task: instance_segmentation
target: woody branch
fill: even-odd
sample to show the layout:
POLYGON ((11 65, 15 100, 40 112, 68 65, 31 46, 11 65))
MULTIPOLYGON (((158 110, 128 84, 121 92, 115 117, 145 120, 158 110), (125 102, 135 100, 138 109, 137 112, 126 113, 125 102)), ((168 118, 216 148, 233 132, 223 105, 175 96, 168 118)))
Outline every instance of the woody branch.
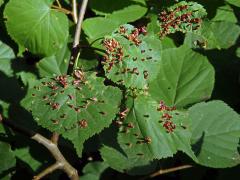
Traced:
POLYGON ((6 126, 11 128, 15 131, 19 133, 23 134, 38 142, 40 144, 47 148, 52 155, 55 159, 56 160, 55 164, 54 164, 50 166, 40 173, 33 178, 34 180, 38 180, 49 174, 58 169, 63 170, 68 176, 71 180, 79 180, 79 178, 77 170, 73 167, 70 164, 64 157, 60 151, 57 144, 54 143, 50 140, 44 137, 40 134, 25 128, 16 124, 15 122, 8 119, 3 119, 0 113, 0 123, 1 123, 6 126))

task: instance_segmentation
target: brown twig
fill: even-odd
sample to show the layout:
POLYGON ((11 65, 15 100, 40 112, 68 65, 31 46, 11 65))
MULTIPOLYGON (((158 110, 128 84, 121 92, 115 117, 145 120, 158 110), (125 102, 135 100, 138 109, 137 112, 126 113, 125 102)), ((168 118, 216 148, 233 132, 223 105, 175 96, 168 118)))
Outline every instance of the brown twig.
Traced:
POLYGON ((59 136, 59 134, 55 132, 52 134, 51 140, 54 144, 58 144, 59 136))
POLYGON ((57 3, 60 8, 62 8, 61 3, 60 4, 59 0, 56 0, 57 3))
MULTIPOLYGON (((64 157, 60 151, 57 145, 50 140, 37 133, 16 124, 14 121, 3 119, 1 115, 0 116, 0 123, 2 123, 7 126, 20 133, 30 137, 34 140, 38 142, 40 144, 46 147, 55 159, 56 161, 56 163, 50 166, 43 171, 32 179, 37 180, 38 180, 50 173, 51 173, 57 169, 60 169, 64 171, 68 176, 71 180, 79 180, 79 178, 77 170, 69 164, 69 163, 64 157)), ((56 136, 57 138, 57 135, 53 135, 56 136)))
POLYGON ((180 166, 166 169, 162 169, 156 172, 153 172, 155 173, 149 175, 142 178, 141 180, 145 180, 151 178, 153 178, 157 176, 173 172, 185 169, 191 168, 194 166, 190 165, 182 165, 180 166))
MULTIPOLYGON (((56 144, 55 144, 51 141, 44 137, 39 134, 35 134, 32 138, 33 139, 47 148, 55 159, 56 161, 55 165, 56 164, 60 164, 57 169, 60 169, 64 171, 68 176, 71 180, 75 180, 79 179, 78 175, 77 170, 70 165, 59 150, 56 144)), ((46 174, 47 172, 51 172, 53 166, 51 166, 47 168, 42 172, 44 173, 45 170, 46 174)), ((38 178, 36 175, 35 178, 38 178)))
POLYGON ((82 24, 86 10, 88 2, 88 0, 83 0, 82 3, 79 13, 76 29, 75 33, 74 40, 72 48, 72 51, 69 64, 68 70, 68 74, 72 73, 73 69, 77 66, 77 61, 80 54, 79 48, 80 40, 81 30, 82 24))
POLYGON ((33 180, 39 180, 49 174, 53 172, 58 169, 61 169, 59 168, 63 165, 61 163, 57 162, 56 163, 50 166, 46 169, 40 173, 36 176, 33 177, 33 180))
POLYGON ((72 14, 74 23, 77 24, 77 19, 78 21, 77 14, 77 4, 76 0, 72 0, 72 14))

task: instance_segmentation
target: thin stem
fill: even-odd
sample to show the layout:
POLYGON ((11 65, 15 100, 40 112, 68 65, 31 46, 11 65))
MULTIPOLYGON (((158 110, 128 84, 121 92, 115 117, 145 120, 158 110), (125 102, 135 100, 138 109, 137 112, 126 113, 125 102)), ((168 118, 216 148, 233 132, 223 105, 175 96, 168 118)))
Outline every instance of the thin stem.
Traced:
POLYGON ((42 171, 42 172, 37 175, 33 177, 33 180, 39 180, 47 175, 52 173, 53 172, 58 169, 61 169, 59 168, 63 165, 61 163, 57 162, 56 163, 50 166, 46 169, 42 171))
POLYGON ((51 141, 39 134, 37 134, 32 137, 32 139, 33 139, 47 148, 55 159, 56 159, 56 162, 58 162, 62 164, 63 165, 59 168, 63 170, 64 170, 70 179, 75 180, 79 178, 77 172, 77 170, 70 165, 66 160, 62 154, 59 150, 56 144, 52 143, 52 141, 51 141))
POLYGON ((64 8, 54 5, 50 6, 55 9, 68 15, 68 14, 72 14, 72 12, 64 8))
MULTIPOLYGON (((1 115, 0 116, 0 122, 18 132, 30 137, 34 140, 38 142, 40 144, 46 147, 52 155, 55 158, 56 162, 54 165, 50 166, 43 171, 40 175, 35 176, 35 179, 37 179, 41 178, 46 175, 52 172, 57 169, 60 169, 64 171, 68 176, 71 180, 79 180, 79 178, 77 170, 69 164, 69 163, 64 157, 60 151, 57 145, 50 140, 37 133, 25 128, 25 127, 17 125, 14 121, 3 119, 1 115)), ((53 135, 56 136, 58 135, 53 135)))
POLYGON ((73 45, 73 48, 77 47, 79 44, 80 40, 81 30, 82 24, 86 10, 88 2, 88 0, 83 0, 82 3, 79 13, 78 21, 77 24, 75 34, 73 45))
POLYGON ((60 4, 59 0, 56 0, 57 3, 60 8, 62 8, 61 3, 60 4))
POLYGON ((86 10, 88 2, 88 0, 83 0, 82 3, 79 13, 78 20, 75 33, 74 40, 72 48, 72 51, 69 64, 68 70, 68 74, 72 73, 74 69, 77 64, 77 60, 80 55, 79 46, 80 42, 81 30, 82 24, 86 10))
POLYGON ((185 169, 191 168, 194 166, 190 165, 184 165, 180 166, 171 168, 165 169, 162 170, 162 169, 158 171, 143 178, 140 180, 145 180, 151 178, 153 178, 157 176, 173 172, 185 169))
POLYGON ((76 25, 78 20, 77 15, 77 5, 76 0, 72 0, 72 10, 73 20, 76 25))
POLYGON ((54 144, 58 144, 59 136, 59 134, 55 132, 52 134, 51 140, 54 144))

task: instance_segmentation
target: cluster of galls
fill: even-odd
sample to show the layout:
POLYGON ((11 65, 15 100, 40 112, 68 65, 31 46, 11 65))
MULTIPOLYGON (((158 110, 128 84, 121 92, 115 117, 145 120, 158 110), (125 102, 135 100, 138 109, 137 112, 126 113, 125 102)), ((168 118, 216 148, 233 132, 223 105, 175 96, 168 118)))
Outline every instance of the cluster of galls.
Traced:
POLYGON ((134 129, 135 127, 133 123, 132 122, 124 123, 124 119, 125 120, 127 115, 129 111, 129 110, 127 107, 126 109, 118 113, 117 120, 116 119, 115 124, 120 128, 121 126, 122 130, 121 132, 126 133, 128 133, 130 129, 134 129))
POLYGON ((164 102, 162 101, 160 101, 159 108, 158 106, 157 111, 159 111, 163 112, 162 117, 161 115, 161 120, 158 122, 162 123, 162 125, 166 130, 167 133, 172 133, 176 128, 176 123, 175 125, 171 119, 174 117, 168 113, 177 109, 175 108, 177 107, 170 107, 166 106, 164 102))
POLYGON ((67 79, 67 75, 60 75, 56 77, 55 80, 57 82, 63 86, 65 89, 68 85, 67 79))
MULTIPOLYGON (((82 109, 87 109, 90 104, 93 103, 106 103, 102 100, 98 100, 97 97, 86 98, 86 100, 82 100, 80 105, 74 105, 76 96, 75 98, 72 94, 66 93, 66 89, 71 87, 72 85, 78 91, 82 90, 83 86, 87 84, 84 74, 81 70, 75 70, 73 74, 74 79, 68 77, 67 75, 60 75, 53 78, 49 81, 45 82, 42 82, 40 86, 34 86, 34 90, 35 89, 37 94, 42 91, 42 88, 48 88, 51 90, 46 92, 49 92, 42 95, 40 94, 41 101, 43 101, 47 105, 53 110, 59 110, 61 106, 58 101, 57 103, 56 101, 56 97, 57 95, 66 96, 68 97, 66 104, 66 105, 77 113, 81 113, 82 109)), ((85 128, 89 125, 86 119, 80 119, 71 127, 70 128, 66 128, 64 127, 65 130, 69 130, 74 128, 76 127, 85 128)), ((59 115, 59 118, 54 119, 50 119, 53 125, 57 125, 59 124, 61 120, 63 120, 67 118, 67 114, 63 113, 59 115)), ((107 113, 101 111, 99 114, 104 115, 107 113)), ((32 93, 32 97, 36 97, 36 93, 32 93)), ((89 89, 90 91, 90 87, 89 85, 89 89)))
MULTIPOLYGON (((105 40, 104 38, 103 44, 106 49, 106 54, 104 57, 104 62, 108 62, 109 67, 108 68, 107 70, 110 71, 115 63, 122 61, 124 54, 123 49, 120 44, 116 39, 112 38, 106 38, 105 40)), ((134 44, 138 46, 142 41, 139 39, 139 35, 141 34, 145 35, 147 34, 146 27, 136 28, 130 33, 128 33, 128 31, 124 26, 120 26, 119 31, 120 34, 125 37, 130 41, 134 43, 134 44)))
MULTIPOLYGON (((124 121, 129 111, 129 110, 127 107, 126 109, 118 113, 118 120, 115 121, 115 123, 119 128, 122 127, 122 128, 121 132, 124 133, 129 133, 130 131, 130 129, 134 129, 135 127, 133 123, 132 122, 124 123, 124 121)), ((145 138, 140 138, 138 133, 134 133, 134 135, 137 139, 137 144, 146 144, 144 143, 148 144, 152 143, 152 138, 148 136, 144 137, 145 138)), ((126 144, 128 147, 132 147, 133 144, 129 142, 130 143, 126 143, 126 144)), ((142 156, 143 154, 141 153, 136 154, 142 156)), ((150 116, 148 115, 147 115, 148 117, 150 116)))
POLYGON ((108 38, 103 41, 103 44, 106 49, 106 55, 104 55, 104 62, 107 62, 109 66, 107 70, 110 71, 115 63, 119 63, 117 62, 122 61, 123 55, 123 50, 118 41, 113 38, 108 38))
POLYGON ((130 41, 134 43, 137 47, 138 46, 140 45, 142 41, 139 39, 139 35, 141 34, 146 35, 147 33, 146 29, 145 27, 135 28, 130 34, 126 33, 129 31, 123 26, 120 26, 119 33, 125 37, 130 41))
MULTIPOLYGON (((126 59, 130 59, 135 62, 139 59, 143 62, 145 61, 152 60, 153 57, 144 55, 148 51, 143 49, 140 51, 142 55, 141 59, 136 56, 132 57, 131 58, 129 54, 124 54, 127 53, 123 51, 123 48, 119 42, 114 38, 109 38, 109 37, 104 39, 103 44, 106 50, 106 54, 104 55, 102 64, 106 66, 107 67, 106 69, 108 73, 114 66, 115 65, 123 61, 124 57, 126 59)), ((134 45, 139 46, 142 42, 140 34, 145 35, 147 34, 146 27, 135 28, 131 30, 124 26, 120 26, 120 27, 116 33, 119 34, 130 41, 130 45, 136 44, 134 45)), ((143 72, 139 72, 139 69, 136 67, 128 68, 130 67, 122 67, 119 71, 115 72, 115 75, 129 73, 137 75, 140 75, 140 73, 143 73, 144 80, 148 78, 149 74, 147 70, 143 70, 143 72)), ((116 82, 120 83, 123 83, 123 80, 119 80, 116 82)), ((152 51, 152 49, 147 49, 150 51, 152 51)))
MULTIPOLYGON (((115 121, 115 124, 119 126, 117 127, 121 127, 122 126, 124 121, 126 117, 128 112, 129 112, 129 110, 127 107, 126 109, 118 113, 118 120, 115 121)), ((128 124, 127 127, 132 128, 133 128, 133 125, 132 124, 128 124)))
POLYGON ((167 35, 167 34, 174 33, 177 31, 185 32, 188 31, 196 30, 199 28, 202 21, 200 18, 196 17, 195 16, 193 13, 197 13, 190 10, 188 5, 181 5, 172 10, 163 11, 159 14, 160 26, 160 37, 163 37, 167 35))

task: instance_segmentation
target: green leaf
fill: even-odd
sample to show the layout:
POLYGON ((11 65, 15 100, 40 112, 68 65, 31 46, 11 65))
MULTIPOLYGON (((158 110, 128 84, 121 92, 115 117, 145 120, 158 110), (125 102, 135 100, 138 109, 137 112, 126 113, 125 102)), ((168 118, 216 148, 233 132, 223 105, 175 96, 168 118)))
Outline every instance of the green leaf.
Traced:
POLYGON ((111 14, 106 16, 106 18, 109 18, 116 21, 120 22, 122 24, 130 22, 133 22, 139 19, 146 14, 147 10, 147 8, 139 5, 133 5, 126 7, 119 11, 114 12, 111 14))
POLYGON ((238 0, 224 0, 227 2, 235 6, 240 7, 240 1, 238 0))
POLYGON ((0 7, 4 2, 4 0, 0 0, 0 7))
POLYGON ((67 43, 65 43, 63 47, 54 55, 41 59, 40 61, 37 65, 37 67, 42 78, 43 77, 52 76, 66 74, 70 58, 70 55, 71 53, 68 47, 67 43))
MULTIPOLYGON (((2 116, 7 117, 8 117, 9 114, 8 113, 9 108, 10 104, 5 102, 1 100, 0 101, 0 107, 2 116)), ((5 128, 4 130, 3 125, 0 125, 1 126, 0 131, 0 133, 4 132, 5 134, 5 128)))
POLYGON ((69 140, 73 142, 79 156, 81 156, 84 141, 88 139, 95 134, 100 132, 104 128, 110 125, 118 109, 121 98, 121 92, 116 88, 103 85, 103 78, 99 78, 94 74, 86 74, 80 77, 83 79, 76 79, 66 76, 58 76, 54 78, 45 78, 38 82, 37 82, 35 87, 29 91, 27 96, 22 103, 28 110, 32 112, 34 118, 39 125, 53 132, 59 133, 69 140))
POLYGON ((29 72, 21 71, 18 73, 17 74, 21 80, 23 84, 29 88, 33 88, 34 84, 34 82, 37 78, 37 75, 32 73, 33 72, 29 72))
POLYGON ((189 120, 188 115, 185 111, 174 110, 176 108, 166 107, 163 102, 158 102, 153 99, 149 96, 141 95, 134 99, 128 105, 129 112, 124 120, 119 132, 118 137, 118 141, 121 147, 128 157, 135 157, 135 161, 136 160, 144 158, 149 160, 166 158, 171 157, 178 151, 186 152, 190 157, 194 158, 194 155, 191 149, 190 143, 191 133, 189 129, 189 120))
POLYGON ((120 172, 125 173, 132 175, 140 175, 147 174, 152 172, 156 169, 157 163, 157 161, 150 161, 144 158, 136 158, 135 156, 131 157, 127 157, 127 156, 120 152, 116 149, 112 147, 106 146, 105 145, 100 149, 101 155, 101 156, 106 163, 112 168, 120 172))
POLYGON ((119 27, 126 30, 126 33, 119 33, 119 29, 112 33, 112 35, 105 37, 103 44, 105 46, 107 55, 105 55, 105 59, 102 63, 107 77, 113 81, 117 83, 125 85, 126 87, 137 88, 142 89, 147 87, 148 83, 154 79, 157 75, 159 68, 159 63, 161 59, 161 42, 153 36, 145 36, 140 34, 137 38, 135 42, 131 41, 127 37, 132 35, 137 29, 130 25, 126 25, 119 27), (118 45, 114 49, 114 51, 111 51, 111 43, 117 43, 118 45), (136 42, 139 41, 140 43, 136 42))
POLYGON ((238 47, 236 51, 236 55, 239 59, 240 57, 240 47, 239 48, 238 47))
MULTIPOLYGON (((108 0, 102 0, 100 4, 98 0, 91 0, 89 3, 91 9, 98 15, 107 15, 115 13, 115 12, 119 13, 128 14, 129 17, 133 18, 135 14, 134 13, 140 14, 143 12, 136 12, 140 10, 141 6, 141 5, 145 5, 145 2, 142 0, 114 0, 116 1, 108 0), (135 7, 135 12, 133 12, 131 11, 132 7, 136 6, 137 5, 136 9, 135 7), (130 9, 127 8, 130 7, 130 9), (132 13, 134 14, 129 14, 132 13)), ((120 17, 118 18, 124 19, 124 17, 120 17)))
POLYGON ((150 21, 147 26, 147 30, 149 34, 159 35, 159 30, 158 17, 156 13, 154 12, 150 12, 148 15, 148 16, 150 20, 150 21))
MULTIPOLYGON (((0 88, 0 102, 1 100, 4 101, 6 103, 11 103, 15 104, 23 97, 24 93, 23 89, 20 84, 18 80, 15 76, 15 72, 13 72, 13 65, 17 60, 4 59, 5 58, 1 59, 0 60, 0 85, 5 88, 0 88), (3 73, 4 72, 6 73, 3 73)), ((4 113, 6 112, 8 108, 5 108, 4 106, 4 113)), ((15 68, 14 70, 16 70, 15 68)), ((6 114, 8 114, 7 112, 6 114)), ((3 49, 4 51, 4 48, 3 49)))
POLYGON ((11 60, 15 58, 15 55, 12 49, 1 41, 0 42, 0 71, 4 72, 6 75, 11 76, 13 75, 13 71, 11 67, 12 60, 11 62, 11 60))
MULTIPOLYGON (((156 14, 155 13, 151 13, 147 16, 150 16, 151 21, 147 26, 147 31, 149 35, 155 36, 156 39, 159 38, 159 26, 157 20, 158 18, 156 14)), ((169 37, 164 37, 166 38, 161 39, 162 50, 170 48, 175 48, 176 46, 173 40, 169 37)))
POLYGON ((85 33, 90 39, 94 40, 98 38, 100 38, 110 33, 120 25, 121 23, 112 19, 100 17, 93 17, 95 18, 90 18, 86 19, 83 23, 83 29, 85 33), (96 28, 97 27, 99 28, 96 28))
POLYGON ((122 149, 119 145, 118 139, 117 138, 119 129, 116 125, 112 124, 109 128, 104 130, 100 135, 100 139, 103 145, 100 151, 102 159, 112 168, 120 172, 125 173, 132 175, 137 175, 148 174, 156 170, 157 164, 158 166, 158 161, 156 160, 153 161, 146 158, 141 157, 143 158, 136 157, 136 155, 132 156, 127 156, 127 155, 122 149))
POLYGON ((184 43, 188 45, 189 47, 198 48, 200 47, 206 49, 226 49, 230 47, 235 44, 240 34, 240 26, 239 26, 234 23, 226 21, 219 21, 213 22, 209 21, 205 21, 202 25, 201 29, 199 30, 197 34, 192 33, 188 33, 186 36, 185 41, 184 43))
MULTIPOLYGON (((1 134, 6 133, 3 125, 1 123, 0 125, 0 132, 1 134)), ((1 100, 0 102, 1 104, 1 100)), ((1 106, 0 105, 0 107, 1 107, 1 106)))
POLYGON ((1 163, 0 169, 0 173, 4 171, 9 169, 10 168, 14 167, 16 163, 16 160, 14 155, 9 144, 5 143, 0 141, 0 165, 1 163))
POLYGON ((163 50, 172 48, 176 48, 176 46, 173 39, 169 38, 170 37, 165 37, 162 41, 161 39, 162 48, 163 50))
POLYGON ((79 178, 82 180, 99 180, 101 175, 109 166, 104 162, 90 162, 92 163, 88 163, 83 169, 83 171, 84 175, 79 178))
POLYGON ((146 3, 141 0, 120 0, 114 1, 108 0, 104 0, 99 4, 97 0, 94 0, 90 1, 90 6, 94 12, 95 12, 100 15, 104 15, 104 17, 98 17, 90 18, 86 19, 83 23, 83 29, 86 34, 90 39, 91 40, 95 40, 104 36, 111 33, 111 32, 122 24, 128 23, 129 22, 133 22, 141 18, 147 11, 147 7, 146 9, 145 4, 146 3))
POLYGON ((105 15, 113 13, 115 11, 121 10, 122 9, 127 6, 131 5, 134 2, 131 0, 117 0, 113 1, 109 0, 102 0, 100 4, 98 0, 90 0, 89 3, 90 8, 98 15, 105 15))
POLYGON ((23 148, 17 149, 13 152, 17 158, 21 160, 30 166, 33 171, 37 171, 42 165, 42 162, 39 161, 32 156, 30 151, 29 147, 25 147, 23 148))
POLYGON ((195 2, 190 2, 182 1, 178 3, 177 3, 170 7, 166 9, 168 10, 164 10, 160 13, 159 20, 160 32, 160 36, 163 37, 169 34, 174 33, 178 31, 185 33, 188 32, 194 32, 199 29, 200 25, 201 27, 202 20, 207 14, 207 13, 203 6, 195 2))
POLYGON ((3 177, 1 177, 1 180, 11 180, 12 179, 12 175, 10 173, 8 174, 3 177))
POLYGON ((56 10, 51 9, 51 5, 49 1, 45 0, 10 0, 5 9, 4 14, 6 20, 6 24, 8 32, 13 39, 17 42, 19 46, 23 46, 33 53, 45 56, 53 55, 58 49, 62 48, 68 37, 68 20, 65 14, 61 13, 56 10))
POLYGON ((237 23, 238 21, 231 6, 227 5, 223 6, 222 6, 218 8, 215 16, 212 20, 211 18, 211 21, 228 21, 233 23, 237 23))
POLYGON ((221 101, 211 101, 207 103, 200 103, 195 105, 189 109, 189 114, 191 121, 192 136, 191 140, 192 142, 193 148, 198 159, 200 164, 210 167, 218 168, 222 168, 231 167, 236 165, 240 163, 239 147, 240 127, 240 118, 238 114, 226 104, 221 101))
POLYGON ((167 49, 162 52, 162 60, 160 65, 160 69, 157 77, 154 81, 150 83, 149 88, 149 92, 154 99, 158 101, 163 100, 169 105, 174 105, 178 107, 182 107, 191 104, 210 98, 213 89, 214 83, 214 70, 211 64, 209 63, 207 58, 200 54, 193 51, 185 46, 182 46, 178 48, 167 49))
POLYGON ((82 51, 79 58, 78 63, 78 67, 79 67, 84 71, 91 71, 97 68, 99 63, 98 59, 97 61, 97 56, 95 52, 93 52, 95 51, 91 49, 87 49, 83 51, 82 51))
POLYGON ((16 80, 21 80, 21 83, 19 84, 23 84, 25 87, 29 88, 33 88, 33 83, 37 78, 38 74, 36 70, 35 66, 29 63, 29 59, 27 57, 25 58, 17 58, 11 62, 12 69, 13 69, 15 74, 16 80))

